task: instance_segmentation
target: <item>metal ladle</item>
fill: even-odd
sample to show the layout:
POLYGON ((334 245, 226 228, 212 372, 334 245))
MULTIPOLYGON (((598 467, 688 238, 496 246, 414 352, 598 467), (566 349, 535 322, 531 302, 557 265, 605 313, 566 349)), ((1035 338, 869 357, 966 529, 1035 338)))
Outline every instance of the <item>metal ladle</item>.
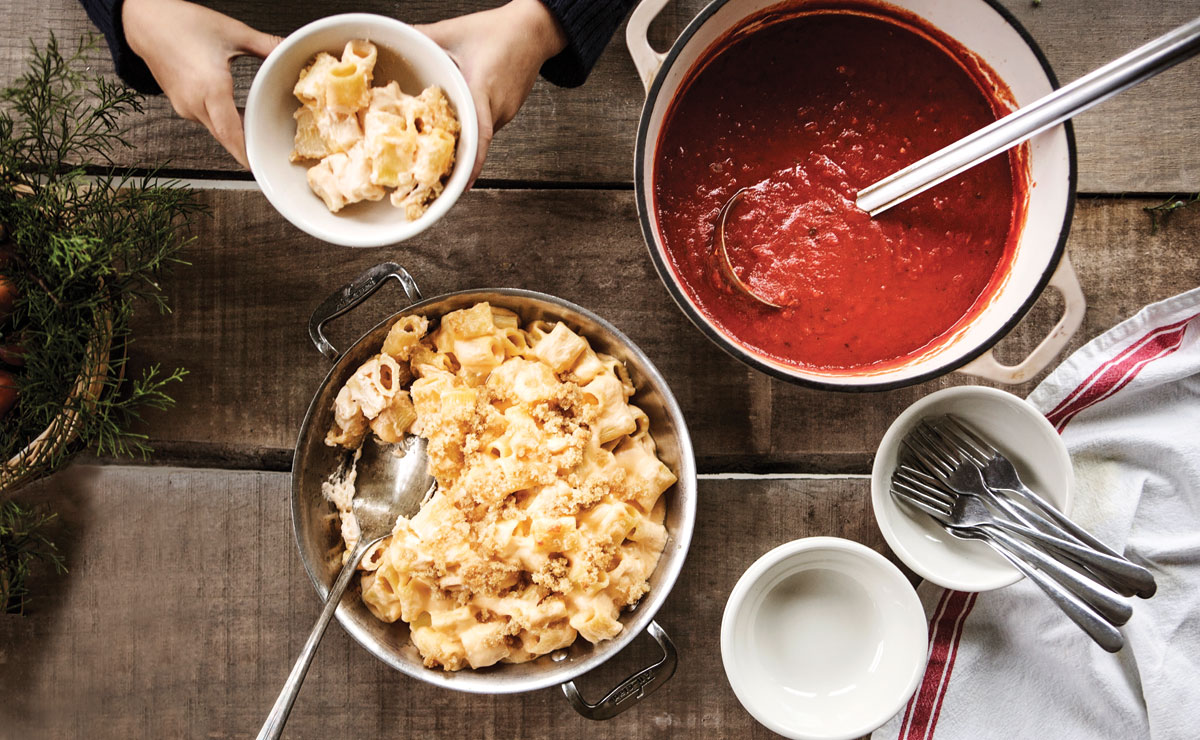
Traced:
MULTIPOLYGON (((873 217, 902 202, 998 154, 1134 85, 1200 53, 1200 18, 1196 18, 1024 107, 859 191, 855 204, 873 217)), ((713 243, 719 271, 740 292, 769 307, 781 308, 795 304, 781 304, 758 293, 736 275, 727 250, 725 234, 726 221, 733 206, 748 188, 741 188, 726 201, 718 215, 713 243)))
POLYGON ((400 442, 393 444, 380 443, 373 434, 368 433, 356 464, 355 495, 352 501, 352 508, 360 528, 359 540, 329 591, 324 607, 288 677, 258 736, 258 740, 279 738, 320 641, 362 557, 376 543, 391 533, 399 516, 411 517, 419 510, 422 503, 433 492, 436 482, 430 473, 425 439, 415 435, 408 435, 400 442))

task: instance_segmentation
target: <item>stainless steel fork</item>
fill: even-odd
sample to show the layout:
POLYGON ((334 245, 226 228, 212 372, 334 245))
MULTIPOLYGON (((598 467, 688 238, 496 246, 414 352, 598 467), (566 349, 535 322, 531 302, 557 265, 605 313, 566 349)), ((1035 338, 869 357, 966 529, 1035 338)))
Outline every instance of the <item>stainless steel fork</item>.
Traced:
POLYGON ((1112 591, 1014 535, 1029 536, 1028 528, 997 520, 983 504, 969 496, 959 496, 953 500, 934 492, 907 474, 901 467, 893 477, 892 486, 893 495, 934 518, 953 533, 957 530, 968 530, 981 534, 990 541, 1045 573, 1076 595, 1114 625, 1124 625, 1132 615, 1132 606, 1112 591))
POLYGON ((1046 534, 1052 538, 1042 542, 1060 554, 1086 568, 1102 583, 1126 597, 1145 591, 1147 577, 1153 584, 1153 578, 1146 569, 1108 551, 1101 552, 1079 541, 1056 523, 1031 510, 1019 502, 997 494, 985 481, 982 469, 970 452, 957 446, 934 426, 924 422, 906 439, 906 444, 922 464, 932 472, 954 492, 978 497, 998 511, 1002 511, 1014 520, 1046 534))
POLYGON ((1065 531, 1043 516, 1020 502, 999 497, 985 482, 980 467, 964 464, 975 460, 958 452, 955 447, 942 440, 928 423, 923 421, 904 439, 904 445, 923 466, 948 485, 972 495, 980 496, 990 505, 1003 512, 1013 519, 1051 534, 1066 536, 1065 531))
MULTIPOLYGON (((897 475, 924 492, 942 499, 946 505, 962 511, 962 516, 971 518, 973 523, 1001 528, 1030 540, 1052 552, 1058 553, 1081 565, 1086 566, 1093 572, 1110 570, 1117 575, 1125 575, 1132 565, 1125 560, 1097 552, 1073 539, 1067 539, 996 515, 984 502, 984 498, 954 490, 936 478, 917 468, 901 463, 897 469, 897 475)), ((1113 587, 1115 591, 1125 596, 1133 595, 1133 590, 1113 587)))
POLYGON ((1044 515, 1064 530, 1067 535, 1084 545, 1123 564, 1113 567, 1113 573, 1118 574, 1121 584, 1127 586, 1132 593, 1142 598, 1153 597, 1157 587, 1152 573, 1147 569, 1125 558, 1061 512, 1037 493, 1024 484, 1012 462, 980 434, 956 416, 947 413, 942 422, 931 425, 943 439, 979 465, 985 484, 999 494, 1010 493, 1022 497, 1035 506, 1044 515))
MULTIPOLYGON (((1067 616, 1104 649, 1110 652, 1118 652, 1124 645, 1123 636, 1119 629, 1083 600, 1051 577, 1006 550, 977 529, 945 527, 952 536, 970 540, 981 540, 987 543, 1045 593, 1067 616)), ((912 499, 902 495, 893 486, 892 495, 904 505, 929 513, 912 499)))

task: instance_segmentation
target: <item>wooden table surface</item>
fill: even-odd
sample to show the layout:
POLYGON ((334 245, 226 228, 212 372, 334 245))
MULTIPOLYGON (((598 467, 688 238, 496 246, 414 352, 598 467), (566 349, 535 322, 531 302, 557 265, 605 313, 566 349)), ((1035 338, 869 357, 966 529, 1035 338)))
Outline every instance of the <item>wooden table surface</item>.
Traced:
MULTIPOLYGON (((650 265, 636 220, 630 159, 642 90, 621 41, 611 44, 585 86, 565 91, 539 81, 518 119, 498 135, 481 180, 437 227, 396 248, 353 250, 324 245, 287 224, 199 125, 176 119, 165 99, 151 100, 118 164, 136 169, 170 158, 170 172, 192 180, 212 213, 166 288, 175 312, 140 316, 130 362, 188 368, 174 412, 148 414, 145 428, 158 452, 150 464, 84 457, 63 473, 23 490, 18 499, 45 502, 62 515, 58 537, 71 573, 36 577, 37 600, 27 617, 0 616, 0 737, 241 737, 254 736, 320 608, 292 543, 288 504, 290 455, 307 403, 329 366, 306 339, 306 316, 331 290, 375 263, 393 259, 408 268, 426 294, 494 285, 540 289, 586 306, 613 322, 645 350, 675 391, 689 423, 701 474, 697 528, 684 572, 658 617, 681 652, 678 674, 658 693, 617 719, 595 724, 574 715, 556 688, 515 696, 474 696, 437 689, 387 669, 334 626, 325 637, 287 727, 292 737, 771 737, 741 708, 722 674, 718 637, 721 611, 735 580, 753 560, 777 544, 811 535, 840 535, 888 552, 870 512, 868 474, 874 450, 888 424, 909 403, 939 388, 978 381, 959 374, 884 394, 839 394, 802 389, 755 373, 718 351, 675 307, 650 265)), ((1200 192, 1200 79, 1195 62, 1146 83, 1077 118, 1080 195, 1068 247, 1089 305, 1072 350, 1150 303, 1200 284, 1200 207, 1180 210, 1154 232, 1145 209, 1170 195, 1200 192)), ((1043 49, 1064 82, 1197 15, 1200 1, 1003 0, 1043 49)), ((30 40, 73 39, 91 28, 75 0, 5 0, 0 37, 0 84, 23 69, 30 40)), ((215 7, 279 35, 332 11, 326 2, 222 2, 215 7)), ((488 6, 490 2, 364 1, 354 7, 420 23, 488 6)), ((1049 292, 999 349, 1001 360, 1023 357, 1056 319, 1061 301, 1049 292)), ((628 651, 579 683, 586 696, 595 696, 654 654, 644 635, 628 651)), ((401 296, 393 290, 331 326, 332 339, 344 345, 395 308, 401 296)), ((654 38, 664 48, 703 2, 679 0, 653 25, 654 38)), ((243 101, 256 64, 235 64, 238 101, 243 101)), ((93 53, 97 68, 111 68, 105 49, 93 53)), ((1025 396, 1042 377, 1008 390, 1025 396)))

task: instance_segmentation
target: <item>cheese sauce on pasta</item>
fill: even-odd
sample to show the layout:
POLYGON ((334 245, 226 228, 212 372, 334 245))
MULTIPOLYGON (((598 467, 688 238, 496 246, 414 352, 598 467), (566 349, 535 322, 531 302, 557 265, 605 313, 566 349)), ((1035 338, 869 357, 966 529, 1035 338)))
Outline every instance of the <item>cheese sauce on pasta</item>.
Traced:
MULTIPOLYGON (((451 670, 529 660, 572 644, 578 634, 594 644, 621 633, 620 610, 640 600, 666 543, 664 492, 677 480, 658 458, 645 412, 628 402, 635 390, 624 366, 615 358, 593 351, 587 341, 562 323, 533 322, 523 327, 513 312, 483 303, 443 316, 433 333, 422 316, 404 316, 392 326, 381 352, 359 368, 339 392, 327 443, 355 449, 368 432, 395 442, 410 430, 427 439, 431 468, 439 489, 411 519, 400 517, 391 535, 363 559, 362 598, 373 614, 385 621, 405 620, 426 665, 451 670)), ((327 484, 327 494, 342 513, 344 537, 351 548, 358 528, 349 523, 350 498, 343 482, 327 484)))
POLYGON ((307 168, 307 179, 311 190, 335 213, 352 203, 381 200, 391 187, 390 202, 414 221, 442 191, 453 167, 460 125, 454 110, 439 86, 426 87, 417 97, 404 93, 395 81, 372 88, 378 51, 373 43, 360 39, 347 42, 340 59, 322 51, 302 71, 292 93, 301 104, 294 115, 297 126, 290 161, 300 163, 320 160, 307 168))

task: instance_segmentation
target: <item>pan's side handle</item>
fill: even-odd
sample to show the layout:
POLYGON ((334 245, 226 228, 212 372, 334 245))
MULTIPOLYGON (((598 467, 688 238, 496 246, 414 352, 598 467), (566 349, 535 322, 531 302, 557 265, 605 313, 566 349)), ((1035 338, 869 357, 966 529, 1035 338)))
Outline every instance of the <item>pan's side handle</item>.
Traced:
POLYGON ((610 719, 630 708, 655 691, 673 675, 677 666, 677 652, 668 635, 656 622, 651 621, 646 630, 658 643, 664 654, 661 660, 626 679, 596 704, 590 704, 583 699, 573 681, 562 684, 561 688, 568 701, 577 712, 586 718, 594 720, 610 719))
POLYGON ((626 44, 643 85, 648 92, 651 83, 667 54, 657 52, 650 44, 648 37, 649 26, 669 0, 642 0, 631 14, 626 27, 626 44))
POLYGON ((387 262, 372 267, 350 282, 340 288, 318 305, 310 317, 308 324, 310 339, 321 353, 333 362, 339 357, 340 353, 326 338, 323 333, 324 325, 329 321, 350 311, 369 297, 389 279, 398 280, 411 304, 421 300, 421 294, 413 278, 405 269, 392 262, 387 262))
POLYGON ((995 357, 993 351, 989 350, 974 360, 960 368, 957 372, 969 374, 999 383, 1012 384, 1024 382, 1043 370, 1066 346, 1082 323, 1086 308, 1086 302, 1079 280, 1068 256, 1064 251, 1060 263, 1048 283, 1063 295, 1064 309, 1060 319, 1039 345, 1019 364, 1012 366, 1003 365, 995 357))

